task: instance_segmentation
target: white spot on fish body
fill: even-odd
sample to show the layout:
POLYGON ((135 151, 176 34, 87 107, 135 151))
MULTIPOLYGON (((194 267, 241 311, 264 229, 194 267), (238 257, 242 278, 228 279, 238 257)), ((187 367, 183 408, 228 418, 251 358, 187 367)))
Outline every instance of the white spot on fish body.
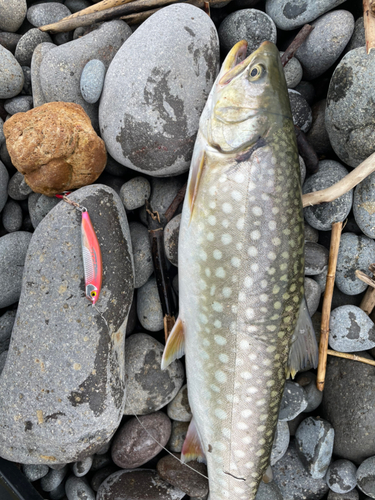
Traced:
POLYGON ((228 228, 230 224, 228 219, 223 219, 222 222, 222 226, 226 229, 228 228))
POLYGON ((250 276, 246 276, 244 280, 244 286, 247 288, 251 288, 253 284, 253 280, 250 276))
POLYGON ((222 235, 221 240, 224 245, 227 245, 231 243, 233 239, 231 235, 227 233, 226 233, 222 235))
POLYGON ((216 408, 214 414, 215 412, 216 417, 220 419, 221 420, 223 420, 227 418, 227 415, 225 411, 220 408, 216 408))
POLYGON ((215 342, 219 345, 224 345, 228 342, 226 340, 223 336, 217 335, 214 336, 215 342))
POLYGON ((236 201, 241 201, 242 197, 242 195, 239 191, 235 190, 233 190, 231 194, 231 197, 236 201))
POLYGON ((217 386, 213 384, 211 384, 210 387, 212 390, 213 391, 218 393, 220 392, 220 388, 217 386))
POLYGON ((260 297, 260 301, 264 303, 268 301, 268 296, 265 294, 261 294, 260 297))
POLYGON ((261 216, 263 214, 263 210, 259 206, 256 206, 252 207, 252 213, 257 216, 261 216))
POLYGON ((248 250, 248 255, 251 257, 256 257, 258 255, 258 251, 256 247, 254 246, 250 246, 248 250))
POLYGON ((207 324, 208 323, 208 319, 207 316, 202 313, 200 315, 199 313, 199 317, 200 321, 204 324, 207 324))
POLYGON ((206 238, 208 239, 206 240, 213 241, 214 241, 214 233, 210 232, 208 232, 206 238))
POLYGON ((220 179, 219 177, 219 182, 221 183, 225 183, 227 180, 227 176, 225 175, 221 175, 220 179))
POLYGON ((254 272, 258 272, 259 268, 259 265, 257 263, 253 263, 251 266, 251 270, 254 272))
POLYGON ((230 203, 226 202, 224 204, 223 202, 222 208, 223 212, 227 214, 228 214, 232 213, 233 209, 232 205, 230 203))
POLYGON ((256 240, 255 241, 260 239, 261 235, 260 231, 259 230, 255 230, 251 232, 250 236, 252 240, 256 240))
POLYGON ((227 449, 226 444, 220 441, 217 441, 213 443, 213 448, 219 451, 225 451, 227 449))
POLYGON ((236 244, 236 249, 240 251, 241 251, 243 247, 243 243, 240 242, 236 244))
POLYGON ((239 345, 241 349, 245 350, 249 348, 249 342, 246 340, 244 339, 240 341, 239 345))
POLYGON ((269 252, 267 256, 270 260, 275 260, 277 256, 276 255, 274 252, 269 252))
POLYGON ((253 413, 250 409, 246 409, 241 412, 241 416, 245 418, 249 418, 253 413))
POLYGON ((199 256, 201 260, 206 261, 207 259, 207 254, 202 248, 199 252, 199 256))
POLYGON ((255 310, 251 308, 247 308, 245 312, 246 318, 249 319, 253 319, 255 314, 254 311, 255 310))
POLYGON ((226 363, 230 360, 229 359, 228 355, 222 353, 222 354, 219 355, 219 360, 224 363, 226 363))
POLYGON ((210 341, 207 339, 205 337, 202 341, 202 344, 206 347, 208 347, 210 345, 210 341))
POLYGON ((221 328, 222 326, 222 324, 220 320, 215 320, 214 322, 214 326, 217 328, 221 328))
POLYGON ((225 437, 229 438, 231 437, 231 433, 230 429, 226 428, 224 428, 222 429, 222 433, 225 437))
POLYGON ((237 268, 240 267, 241 261, 238 257, 232 257, 231 262, 232 266, 237 268))
POLYGON ((211 270, 208 268, 206 268, 205 271, 206 276, 209 277, 211 276, 211 270))
POLYGON ((273 221, 269 221, 268 225, 270 230, 275 230, 277 226, 276 222, 272 220, 273 221))
POLYGON ((210 215, 207 219, 208 223, 213 226, 216 224, 216 217, 214 215, 210 215))
POLYGON ((234 486, 234 491, 239 494, 241 494, 245 492, 245 490, 244 489, 237 486, 235 488, 234 486))
POLYGON ((248 380, 252 378, 252 374, 250 372, 246 371, 245 372, 241 372, 241 375, 240 373, 241 378, 246 379, 244 380, 248 380))
POLYGON ((233 314, 237 314, 238 310, 238 307, 236 305, 232 305, 231 308, 231 310, 233 314))
POLYGON ((224 297, 227 298, 229 298, 231 296, 232 292, 231 288, 227 287, 224 287, 222 292, 224 297))
POLYGON ((245 179, 244 175, 240 172, 238 172, 234 175, 234 179, 236 183, 241 184, 243 183, 245 179))
POLYGON ((250 469, 254 467, 254 463, 252 462, 247 462, 245 465, 246 468, 250 469))
POLYGON ((226 273, 223 267, 220 267, 216 269, 215 276, 221 278, 225 278, 226 274, 226 273))
POLYGON ((219 302, 214 302, 212 305, 212 309, 216 311, 217 312, 221 312, 223 311, 223 307, 222 304, 218 303, 219 302))
POLYGON ((213 252, 213 256, 216 260, 220 260, 222 257, 222 252, 220 250, 216 249, 213 252))
POLYGON ((250 394, 254 394, 258 392, 258 389, 256 387, 250 386, 252 387, 248 387, 246 391, 246 392, 250 394))
POLYGON ((237 428, 241 430, 245 430, 248 429, 248 425, 244 422, 238 422, 237 424, 237 428))
POLYGON ((199 286, 202 291, 206 289, 207 288, 207 284, 204 280, 200 280, 199 285, 199 286))
POLYGON ((245 436, 242 440, 243 443, 246 444, 251 444, 252 440, 250 436, 245 436))
POLYGON ((211 201, 209 202, 209 206, 211 209, 215 209, 216 207, 216 203, 215 201, 211 201))
POLYGON ((243 230, 244 228, 245 221, 243 217, 241 217, 237 220, 236 225, 237 229, 239 230, 243 230))
POLYGON ((246 300, 246 294, 244 292, 240 291, 238 296, 238 300, 241 302, 247 301, 246 300))

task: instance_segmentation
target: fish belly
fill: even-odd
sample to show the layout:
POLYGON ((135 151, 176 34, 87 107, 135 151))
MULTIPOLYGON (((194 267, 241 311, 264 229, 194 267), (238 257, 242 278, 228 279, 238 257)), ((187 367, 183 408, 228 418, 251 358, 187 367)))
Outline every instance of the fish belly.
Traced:
MULTIPOLYGON (((248 500, 255 498, 259 483, 268 465, 285 381, 285 371, 291 337, 295 326, 299 307, 303 294, 303 220, 301 203, 298 158, 294 150, 282 152, 276 157, 270 145, 255 150, 249 161, 241 162, 233 161, 223 169, 223 164, 204 166, 192 218, 186 201, 184 208, 180 232, 179 255, 180 263, 180 317, 184 323, 186 361, 189 401, 207 459, 211 500, 233 499, 248 500), (294 167, 283 168, 283 156, 294 167)), ((211 157, 206 162, 216 162, 211 157)))

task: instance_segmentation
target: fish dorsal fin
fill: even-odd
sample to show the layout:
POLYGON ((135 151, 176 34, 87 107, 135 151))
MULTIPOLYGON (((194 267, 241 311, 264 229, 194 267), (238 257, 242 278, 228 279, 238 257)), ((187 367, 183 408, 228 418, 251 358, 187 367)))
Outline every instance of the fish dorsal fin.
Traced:
POLYGON ((183 326, 182 319, 178 318, 171 332, 168 337, 164 350, 161 363, 161 369, 164 370, 171 363, 175 360, 182 357, 185 352, 185 342, 183 326))
POLYGON ((295 374, 300 370, 305 368, 308 364, 316 368, 318 363, 318 346, 314 329, 305 299, 303 297, 300 308, 297 322, 290 349, 287 370, 287 378, 290 374, 294 378, 295 374))
POLYGON ((186 463, 192 460, 197 460, 198 462, 202 462, 206 463, 206 459, 202 444, 195 423, 194 418, 192 418, 186 436, 182 449, 181 458, 182 462, 186 463))
POLYGON ((197 195, 202 174, 206 157, 205 150, 200 148, 198 144, 195 148, 199 149, 198 154, 194 155, 191 165, 191 174, 188 191, 188 198, 190 210, 190 221, 192 220, 194 211, 194 207, 197 195))

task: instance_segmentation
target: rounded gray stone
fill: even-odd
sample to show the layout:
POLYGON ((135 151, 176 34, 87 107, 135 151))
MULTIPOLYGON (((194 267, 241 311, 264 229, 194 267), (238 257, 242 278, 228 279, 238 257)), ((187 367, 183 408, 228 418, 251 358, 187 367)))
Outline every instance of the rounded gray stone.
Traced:
POLYGON ((331 463, 327 471, 326 478, 327 483, 331 490, 337 493, 343 494, 352 491, 355 487, 357 483, 356 474, 357 468, 351 461, 343 459, 335 461, 331 463))
POLYGON ((65 477, 68 472, 68 466, 64 466, 63 468, 56 470, 50 469, 47 475, 41 478, 40 485, 43 491, 49 492, 53 490, 58 487, 65 477))
POLYGON ((42 477, 46 476, 49 471, 50 470, 48 466, 44 464, 35 465, 31 464, 23 464, 22 466, 22 470, 23 474, 27 477, 28 480, 32 482, 42 478, 42 477))
POLYGON ((178 248, 179 232, 181 220, 181 213, 170 220, 170 222, 165 226, 164 233, 164 246, 166 255, 168 259, 174 266, 178 266, 178 248))
POLYGON ((330 143, 328 134, 325 125, 325 121, 326 99, 322 99, 314 104, 311 109, 312 109, 312 125, 310 129, 307 134, 307 138, 310 143, 313 147, 318 156, 323 155, 327 156, 328 154, 332 153, 332 147, 330 143))
POLYGON ((294 0, 266 0, 266 12, 273 20, 278 28, 285 30, 292 30, 312 21, 313 21, 323 14, 344 2, 346 0, 300 0, 297 2, 294 0))
POLYGON ((323 392, 319 390, 316 386, 316 377, 315 373, 307 371, 308 372, 299 373, 295 379, 298 384, 304 389, 305 395, 307 401, 307 405, 305 409, 304 408, 304 413, 311 412, 317 408, 321 404, 323 396, 323 392))
POLYGON ((6 49, 0 44, 0 99, 6 99, 14 97, 21 92, 24 84, 24 75, 21 66, 13 54, 6 49))
POLYGON ((9 176, 8 171, 4 164, 0 161, 0 212, 2 211, 7 201, 8 197, 8 188, 9 176))
POLYGON ((22 35, 14 33, 6 32, 0 32, 0 44, 8 50, 14 55, 15 49, 19 39, 20 39, 22 35))
POLYGON ((285 386, 280 406, 278 419, 281 421, 287 421, 292 420, 299 414, 305 410, 307 406, 307 400, 303 388, 298 384, 287 379, 285 386))
POLYGON ((168 404, 167 409, 167 413, 170 418, 175 421, 189 422, 192 418, 192 415, 188 399, 187 386, 186 383, 179 391, 173 400, 168 404))
POLYGON ((344 293, 348 295, 355 295, 365 291, 368 285, 355 276, 355 270, 360 270, 370 276, 369 265, 373 263, 375 251, 375 241, 365 236, 358 236, 352 233, 344 233, 341 237, 337 262, 336 278, 335 282, 337 287, 344 293))
POLYGON ((285 421, 278 421, 277 424, 274 440, 271 453, 270 464, 272 466, 279 460, 283 457, 287 450, 289 445, 290 439, 290 435, 288 423, 285 421))
POLYGON ((5 101, 4 105, 4 109, 11 115, 21 112, 26 112, 33 108, 33 100, 32 96, 28 96, 22 95, 23 96, 18 96, 5 101))
POLYGON ((149 235, 147 228, 138 222, 130 222, 130 231, 132 244, 134 264, 135 282, 135 288, 140 288, 148 281, 153 272, 153 265, 149 235))
POLYGON ((10 198, 17 201, 26 200, 31 193, 32 193, 32 189, 26 184, 24 177, 20 172, 16 172, 10 179, 8 185, 8 194, 10 198))
POLYGON ((102 92, 106 70, 105 66, 103 62, 97 59, 92 59, 87 63, 83 69, 81 76, 80 83, 80 88, 82 96, 86 102, 91 103, 96 103, 99 99, 102 92))
POLYGON ((312 112, 310 107, 306 100, 300 93, 293 89, 288 89, 289 97, 294 125, 298 126, 302 131, 306 133, 310 129, 312 122, 312 112))
POLYGON ((0 117, 0 146, 4 141, 5 143, 5 137, 3 129, 4 122, 0 117))
MULTIPOLYGON (((284 73, 287 85, 287 87, 292 89, 296 87, 300 82, 302 80, 302 76, 303 72, 302 67, 299 61, 296 57, 292 57, 287 63, 284 67, 284 73)), ((282 51, 280 51, 280 57, 285 53, 282 51)))
POLYGON ((307 38, 298 49, 295 54, 303 68, 303 78, 306 80, 311 80, 320 76, 334 64, 341 54, 348 43, 354 30, 354 18, 350 11, 344 10, 337 10, 325 14, 311 24, 314 28, 307 38))
POLYGON ((357 485, 360 490, 371 498, 375 498, 375 456, 371 456, 373 457, 368 458, 361 463, 357 470, 356 479, 357 477, 357 485))
POLYGON ((41 43, 50 43, 53 41, 47 32, 43 32, 36 28, 32 28, 25 33, 20 39, 17 45, 15 52, 15 57, 21 66, 31 66, 32 56, 35 48, 41 43))
POLYGON ((5 366, 6 361, 8 356, 8 351, 6 350, 2 352, 1 351, 0 358, 0 374, 1 374, 5 366))
POLYGON ((135 170, 155 176, 169 176, 184 172, 189 168, 200 117, 208 95, 218 72, 219 56, 219 47, 216 29, 212 21, 202 10, 187 4, 177 4, 165 7, 146 20, 122 46, 114 58, 107 72, 99 109, 100 130, 110 155, 120 163, 135 170))
MULTIPOLYGON (((359 500, 359 495, 358 490, 354 489, 349 492, 342 494, 333 492, 331 489, 329 492, 327 498, 327 500, 359 500)), ((364 499, 362 500, 369 500, 369 497, 364 497, 364 499)))
POLYGON ((305 282, 305 297, 307 305, 308 310, 311 317, 317 311, 319 304, 321 296, 321 290, 319 284, 311 278, 305 277, 304 284, 305 282))
MULTIPOLYGON (((93 455, 93 460, 91 468, 91 471, 94 472, 101 469, 102 468, 112 464, 111 453, 110 455, 109 450, 108 448, 107 452, 93 455)), ((103 448, 102 446, 98 451, 102 452, 103 448)))
POLYGON ((312 83, 302 80, 295 88, 294 90, 298 91, 306 100, 310 106, 314 103, 315 97, 315 89, 312 83))
POLYGON ((358 184, 354 190, 353 208, 353 212, 356 222, 363 233, 370 238, 375 239, 375 190, 374 186, 375 180, 375 173, 372 173, 359 184, 358 184))
MULTIPOLYGON (((27 5, 26 0, 0 0, 0 30, 8 32, 15 32, 19 29, 23 22, 25 18, 27 10, 27 5)), ((0 57, 1 60, 1 54, 0 57)))
POLYGON ((328 265, 328 261, 329 253, 327 249, 323 246, 317 243, 306 241, 305 244, 305 275, 309 276, 313 276, 318 275, 322 273, 327 269, 328 265))
POLYGON ((16 314, 16 310, 9 310, 4 313, 0 318, 0 352, 3 352, 4 350, 8 350, 11 334, 15 319, 16 314))
POLYGON ((168 442, 166 446, 169 451, 181 453, 183 445, 188 429, 190 423, 186 422, 172 421, 172 428, 171 435, 168 442))
POLYGON ((30 23, 37 28, 41 26, 55 23, 66 17, 71 15, 71 12, 67 6, 60 3, 54 2, 46 2, 30 6, 27 12, 27 18, 30 23))
POLYGON ((95 500, 96 498, 95 492, 90 487, 84 480, 79 477, 74 476, 70 476, 67 480, 65 484, 65 490, 68 500, 95 500))
POLYGON ((346 47, 345 51, 348 52, 357 48, 365 46, 366 43, 365 38, 365 33, 363 17, 361 17, 356 20, 354 30, 351 38, 347 46, 346 47))
POLYGON ((145 177, 137 176, 122 185, 120 193, 120 197, 124 205, 127 210, 134 210, 141 207, 145 205, 145 200, 149 198, 151 193, 151 189, 150 182, 145 177))
POLYGON ((333 148, 338 157, 345 163, 354 168, 371 155, 375 150, 375 115, 367 111, 372 108, 375 97, 375 90, 373 84, 373 75, 375 71, 375 54, 372 50, 367 56, 365 47, 360 47, 349 52, 341 59, 332 76, 327 95, 327 105, 325 118, 327 131, 333 148))
POLYGON ((163 329, 163 313, 155 277, 151 277, 147 282, 138 289, 137 300, 137 315, 142 327, 149 331, 155 332, 163 329))
POLYGON ((6 204, 1 214, 1 219, 4 229, 9 233, 21 230, 23 218, 21 206, 17 202, 13 200, 9 200, 6 204))
POLYGON ((43 59, 47 52, 56 47, 56 44, 45 42, 38 45, 35 49, 32 56, 31 63, 31 78, 33 101, 34 107, 37 107, 48 102, 44 96, 41 85, 40 78, 40 66, 43 59))
MULTIPOLYGON (((305 219, 310 225, 316 229, 324 231, 331 230, 333 222, 341 222, 346 219, 352 207, 353 195, 353 190, 351 190, 333 201, 319 205, 304 208, 304 215, 305 219)), ((310 176, 303 185, 302 193, 305 194, 330 187, 342 179, 348 174, 348 170, 338 162, 331 160, 324 160, 319 162, 319 168, 318 172, 310 176)))
POLYGON ((27 250, 32 236, 29 232, 18 231, 4 235, 0 239, 0 282, 2 283, 0 295, 0 308, 6 307, 18 301, 21 293, 21 287, 26 255, 27 250))
POLYGON ((332 349, 343 352, 353 352, 372 349, 375 345, 375 326, 373 322, 363 310, 353 305, 345 305, 332 310, 330 318, 330 323, 329 344, 332 349))
POLYGON ((52 500, 67 500, 67 498, 65 494, 65 486, 64 482, 62 482, 53 490, 49 492, 49 499, 52 500))
POLYGON ((64 5, 73 13, 77 12, 86 8, 92 5, 92 3, 88 0, 64 0, 64 5))
POLYGON ((275 24, 267 14, 257 9, 242 9, 229 14, 220 25, 218 32, 220 44, 225 53, 229 52, 236 43, 242 40, 248 41, 247 55, 249 55, 257 49, 263 41, 270 41, 276 44, 277 36, 277 32, 275 24))
POLYGON ((86 475, 89 471, 92 465, 93 461, 93 456, 87 456, 87 457, 80 461, 74 463, 72 468, 73 474, 77 477, 82 477, 86 475))
POLYGON ((55 197, 49 197, 45 195, 38 193, 32 193, 28 198, 28 208, 32 224, 35 229, 43 219, 61 200, 55 197))
POLYGON ((259 485, 257 493, 255 497, 255 500, 283 500, 283 497, 279 488, 275 482, 273 481, 267 484, 262 481, 261 481, 259 485))
POLYGON ((170 364, 165 370, 161 370, 161 362, 164 346, 159 342, 147 334, 141 333, 131 335, 127 340, 127 344, 125 358, 125 368, 127 384, 127 393, 126 404, 124 412, 127 415, 142 415, 152 413, 166 406, 176 395, 182 386, 184 379, 184 370, 181 362, 177 360, 170 364))
POLYGON ((30 96, 32 95, 31 76, 31 68, 28 66, 21 66, 24 76, 24 83, 23 88, 21 93, 30 96))

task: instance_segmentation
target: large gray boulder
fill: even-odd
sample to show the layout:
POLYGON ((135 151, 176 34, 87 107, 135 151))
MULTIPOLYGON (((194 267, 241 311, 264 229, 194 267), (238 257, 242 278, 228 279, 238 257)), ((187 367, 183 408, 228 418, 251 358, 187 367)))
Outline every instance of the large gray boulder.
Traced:
POLYGON ((155 176, 169 176, 184 172, 189 167, 201 113, 218 71, 219 57, 219 47, 216 29, 212 21, 202 10, 187 4, 175 4, 162 9, 145 21, 123 45, 114 58, 107 73, 100 102, 99 113, 100 130, 110 155, 121 164, 140 172, 155 176))
POLYGON ((78 461, 94 453, 112 437, 122 418, 125 402, 124 342, 128 314, 133 296, 134 282, 130 235, 124 208, 119 197, 112 189, 102 185, 91 185, 76 191, 70 198, 87 208, 100 244, 103 260, 103 284, 96 311, 84 294, 84 276, 81 245, 81 213, 69 204, 62 202, 49 212, 35 230, 27 253, 20 300, 5 368, 0 378, 0 456, 15 462, 50 465, 78 461))

